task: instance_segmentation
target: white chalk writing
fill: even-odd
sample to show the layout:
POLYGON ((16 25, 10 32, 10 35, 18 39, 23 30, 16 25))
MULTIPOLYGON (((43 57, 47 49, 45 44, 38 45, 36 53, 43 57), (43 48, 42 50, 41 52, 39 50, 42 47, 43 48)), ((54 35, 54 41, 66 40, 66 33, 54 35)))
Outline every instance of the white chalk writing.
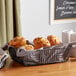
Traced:
POLYGON ((62 10, 60 16, 69 15, 73 14, 72 13, 72 11, 67 11, 69 12, 63 11, 62 10))
POLYGON ((63 5, 72 5, 76 4, 76 2, 64 0, 63 5))
POLYGON ((60 4, 56 6, 56 12, 57 12, 61 13, 59 14, 61 17, 67 15, 65 16, 69 15, 76 14, 76 10, 75 12, 76 6, 76 1, 71 1, 73 0, 70 1, 64 0, 61 6, 61 4, 60 4))

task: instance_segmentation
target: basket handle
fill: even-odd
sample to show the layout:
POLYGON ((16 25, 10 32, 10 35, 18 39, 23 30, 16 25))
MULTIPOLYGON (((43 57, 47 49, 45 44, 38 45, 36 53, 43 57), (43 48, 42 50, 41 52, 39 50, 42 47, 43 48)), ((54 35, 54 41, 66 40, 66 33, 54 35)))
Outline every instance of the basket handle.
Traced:
POLYGON ((7 50, 8 50, 9 46, 7 42, 5 45, 1 47, 4 51, 7 50))

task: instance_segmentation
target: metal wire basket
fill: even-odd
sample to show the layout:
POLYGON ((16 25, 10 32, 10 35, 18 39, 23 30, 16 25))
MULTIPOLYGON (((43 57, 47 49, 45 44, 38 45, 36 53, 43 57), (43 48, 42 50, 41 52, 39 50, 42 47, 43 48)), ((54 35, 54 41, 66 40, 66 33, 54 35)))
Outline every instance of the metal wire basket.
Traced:
POLYGON ((26 66, 33 65, 40 65, 45 64, 58 63, 67 61, 69 59, 69 55, 70 49, 74 43, 75 45, 76 43, 76 42, 72 43, 68 43, 70 44, 66 43, 66 44, 63 43, 59 45, 56 45, 54 46, 41 49, 29 51, 27 51, 23 48, 21 47, 17 49, 15 47, 11 46, 9 46, 9 53, 11 56, 11 57, 13 60, 18 62, 26 66))

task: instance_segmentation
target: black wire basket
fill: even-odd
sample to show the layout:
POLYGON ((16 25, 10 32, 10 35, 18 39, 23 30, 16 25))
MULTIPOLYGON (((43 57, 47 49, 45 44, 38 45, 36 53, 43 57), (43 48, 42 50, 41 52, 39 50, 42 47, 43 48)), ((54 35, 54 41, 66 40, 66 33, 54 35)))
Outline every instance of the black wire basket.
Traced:
POLYGON ((7 46, 9 47, 8 50, 9 48, 9 53, 12 59, 17 62, 26 66, 33 65, 39 65, 46 64, 57 63, 64 62, 68 60, 70 55, 69 56, 70 50, 70 49, 72 46, 72 45, 76 44, 76 42, 72 42, 74 43, 65 43, 67 44, 62 43, 58 45, 53 46, 44 48, 42 49, 35 50, 27 51, 22 47, 21 47, 17 49, 16 48, 12 46, 7 46))

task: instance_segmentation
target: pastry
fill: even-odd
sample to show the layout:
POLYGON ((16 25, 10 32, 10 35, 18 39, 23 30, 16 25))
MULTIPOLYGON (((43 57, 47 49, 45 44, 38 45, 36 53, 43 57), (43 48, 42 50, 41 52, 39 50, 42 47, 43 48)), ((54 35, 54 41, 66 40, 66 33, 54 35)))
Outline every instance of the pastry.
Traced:
POLYGON ((16 37, 10 41, 9 44, 10 45, 16 47, 14 48, 18 48, 22 46, 26 45, 26 39, 22 37, 16 37))
POLYGON ((44 47, 48 47, 51 46, 50 42, 45 38, 41 37, 38 37, 34 39, 33 42, 36 50, 37 49, 44 47))
POLYGON ((55 45, 62 43, 61 42, 58 37, 53 35, 49 35, 48 37, 47 35, 47 38, 52 46, 55 45))
POLYGON ((23 47, 27 50, 34 50, 34 46, 30 45, 26 45, 23 47))

